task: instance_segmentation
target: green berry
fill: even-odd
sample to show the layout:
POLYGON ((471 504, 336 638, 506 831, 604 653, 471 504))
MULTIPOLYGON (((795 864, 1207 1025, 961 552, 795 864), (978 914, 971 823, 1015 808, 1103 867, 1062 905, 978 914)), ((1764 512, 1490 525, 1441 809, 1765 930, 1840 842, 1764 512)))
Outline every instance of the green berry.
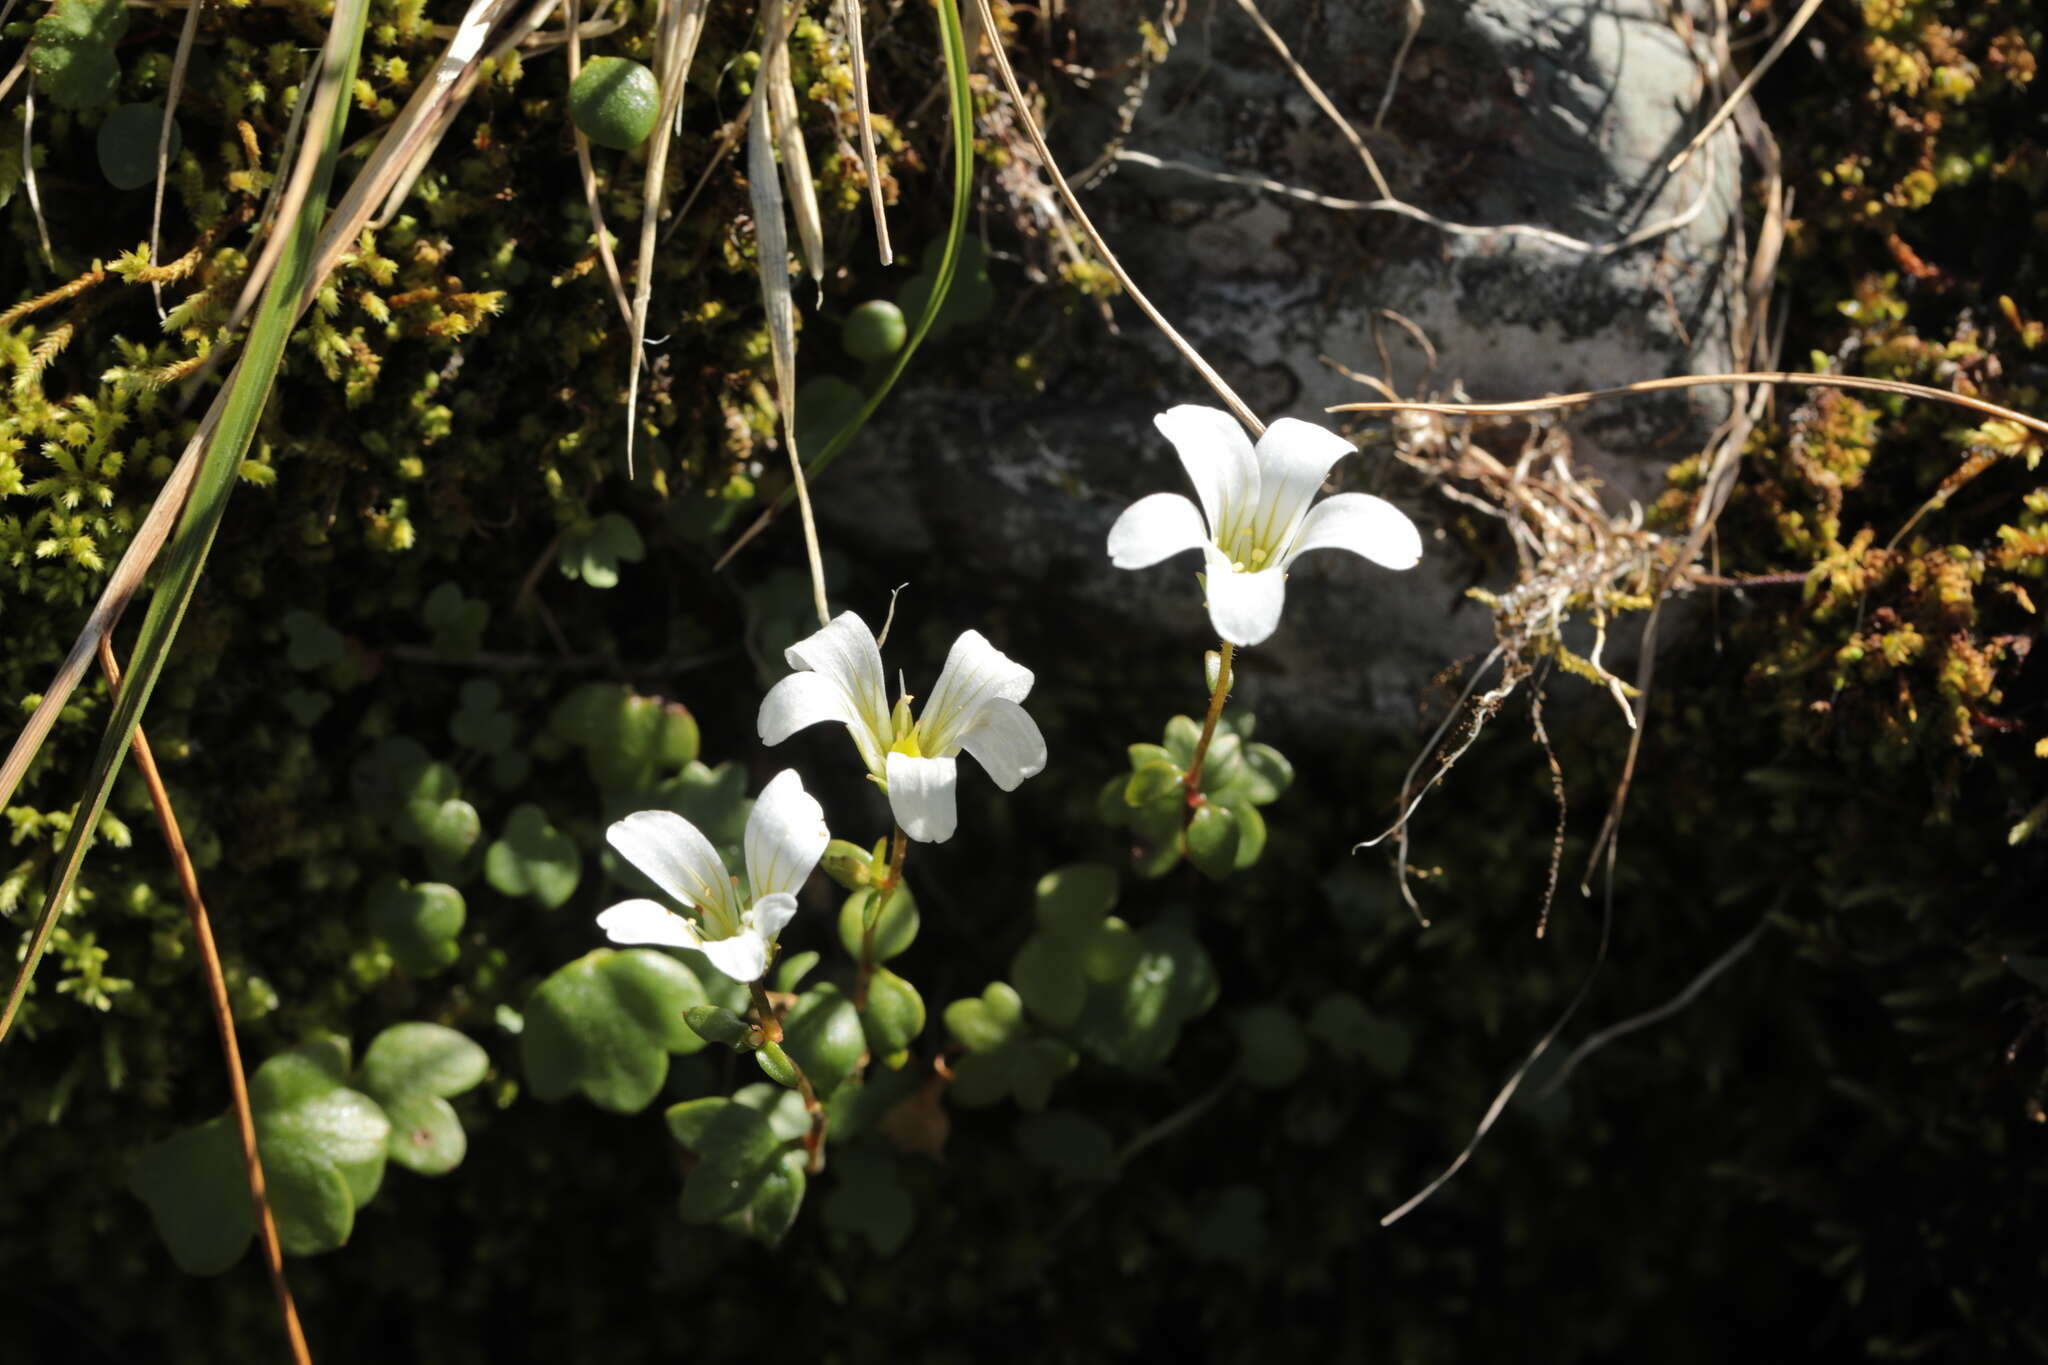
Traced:
POLYGON ((848 356, 864 362, 880 361, 894 355, 904 344, 907 337, 907 326, 902 310, 893 302, 877 299, 861 304, 848 315, 842 334, 842 345, 848 356))
MULTIPOLYGON (((97 156, 103 175, 118 190, 130 190, 153 184, 156 178, 158 137, 164 112, 162 105, 155 103, 129 103, 114 108, 102 123, 97 136, 97 156)), ((181 132, 173 121, 168 156, 175 157, 181 148, 181 132)))
POLYGON ((630 150, 645 142, 659 117, 659 89, 653 73, 646 66, 618 57, 597 57, 588 63, 573 83, 570 94, 572 121, 593 143, 621 150, 630 150))

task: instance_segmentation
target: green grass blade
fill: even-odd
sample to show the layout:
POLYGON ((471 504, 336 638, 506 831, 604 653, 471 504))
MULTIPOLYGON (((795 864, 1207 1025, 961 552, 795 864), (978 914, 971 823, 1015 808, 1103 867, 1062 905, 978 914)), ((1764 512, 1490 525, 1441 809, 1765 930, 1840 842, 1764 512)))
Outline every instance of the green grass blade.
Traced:
POLYGON ((77 810, 0 1021, 0 1041, 7 1037, 78 871, 143 711, 189 604, 239 470, 272 389, 308 277, 345 124, 369 0, 338 0, 322 56, 308 121, 308 144, 291 171, 294 192, 303 191, 276 270, 267 284, 240 361, 227 380, 220 417, 164 559, 163 577, 153 596, 77 810))
MULTIPOLYGON (((849 446, 889 394, 933 326, 952 286, 968 219, 973 184, 973 114, 968 61, 957 0, 936 0, 945 52, 951 126, 954 148, 954 180, 950 222, 938 270, 918 323, 876 391, 804 466, 808 478, 815 478, 849 446)), ((726 551, 717 564, 721 567, 795 497, 791 486, 726 551)))

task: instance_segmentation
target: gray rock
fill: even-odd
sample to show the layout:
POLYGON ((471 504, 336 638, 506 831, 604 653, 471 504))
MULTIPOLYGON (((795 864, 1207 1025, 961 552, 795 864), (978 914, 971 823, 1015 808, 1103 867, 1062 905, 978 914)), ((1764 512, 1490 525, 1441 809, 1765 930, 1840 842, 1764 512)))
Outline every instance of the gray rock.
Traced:
MULTIPOLYGON (((1389 213, 1342 211, 1203 174, 1220 171, 1361 201, 1377 195, 1358 157, 1236 5, 1220 0, 1185 24, 1123 146, 1192 171, 1122 162, 1083 199, 1137 282, 1262 415, 1325 420, 1324 405, 1375 397, 1319 359, 1381 375, 1374 323, 1385 340, 1389 380, 1406 395, 1462 387, 1474 398, 1520 398, 1674 373, 1730 369, 1740 177, 1733 134, 1724 133, 1674 179, 1662 167, 1704 118, 1701 69, 1656 0, 1563 5, 1544 0, 1432 3, 1384 127, 1367 138, 1397 196, 1439 218, 1492 229, 1454 232, 1389 213), (1659 221, 1690 215, 1682 226, 1624 250, 1572 250, 1544 233, 1606 245, 1659 221), (1437 348, 1434 368, 1381 309, 1417 323, 1437 348)), ((1181 659, 1211 643, 1190 557, 1135 574, 1111 569, 1102 548, 1109 523, 1137 495, 1187 485, 1150 415, 1171 403, 1215 400, 1127 302, 1118 304, 1122 334, 1072 362, 1040 398, 913 391, 890 403, 826 501, 831 531, 993 598, 1088 622, 1138 655, 1181 659), (1153 389, 1103 401, 1102 372, 1150 373, 1153 389)), ((1436 528, 1447 508, 1369 443, 1334 484, 1392 495, 1422 523, 1431 554, 1407 576, 1329 552, 1300 561, 1281 632, 1246 662, 1247 699, 1284 703, 1294 723, 1351 725, 1411 718, 1430 677, 1492 643, 1485 613, 1459 604, 1477 570, 1436 528)), ((1267 0, 1261 9, 1357 128, 1370 126, 1402 34, 1403 4, 1267 0)), ((1576 458, 1613 484, 1617 506, 1653 493, 1667 464, 1704 444, 1728 410, 1718 389, 1605 406, 1575 421, 1576 458)), ((1109 138, 1117 91, 1097 89, 1097 105, 1057 111, 1074 169, 1109 138)), ((1084 5, 1084 46, 1107 63, 1130 44, 1143 4, 1084 5)))

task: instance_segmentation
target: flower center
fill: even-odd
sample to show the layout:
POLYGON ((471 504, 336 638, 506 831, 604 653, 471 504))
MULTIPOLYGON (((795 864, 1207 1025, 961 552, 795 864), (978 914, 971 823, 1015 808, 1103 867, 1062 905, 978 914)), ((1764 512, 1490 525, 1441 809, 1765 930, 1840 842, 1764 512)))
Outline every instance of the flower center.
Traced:
POLYGON ((1240 533, 1234 540, 1231 549, 1231 567, 1234 572, 1242 573, 1257 572, 1265 568, 1273 557, 1272 552, 1266 547, 1255 542, 1249 531, 1240 533))

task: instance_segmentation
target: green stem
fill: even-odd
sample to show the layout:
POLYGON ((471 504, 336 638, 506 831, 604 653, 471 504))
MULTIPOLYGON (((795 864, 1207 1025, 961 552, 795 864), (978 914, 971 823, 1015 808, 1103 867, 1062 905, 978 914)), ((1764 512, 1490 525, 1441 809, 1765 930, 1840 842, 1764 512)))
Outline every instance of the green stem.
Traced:
POLYGON ((1233 672, 1232 665, 1235 646, 1229 640, 1220 641, 1220 663, 1215 686, 1210 697, 1204 726, 1183 780, 1185 788, 1191 799, 1199 790, 1203 764, 1217 728, 1221 711, 1230 688, 1233 672))
MULTIPOLYGON (((797 1060, 785 1051, 783 1055, 797 1080, 797 1088, 811 1120, 811 1128, 802 1141, 808 1155, 807 1170, 814 1174, 823 1170, 827 1115, 810 1082, 797 1060)), ((749 987, 758 1024, 766 1041, 779 1047, 784 1038, 781 1023, 763 985, 757 979, 749 987)))
POLYGON ((890 862, 887 872, 877 887, 869 912, 865 918, 853 1002, 857 1010, 865 1012, 870 984, 876 966, 873 955, 875 932, 889 899, 901 884, 908 840, 900 825, 893 829, 890 862))

